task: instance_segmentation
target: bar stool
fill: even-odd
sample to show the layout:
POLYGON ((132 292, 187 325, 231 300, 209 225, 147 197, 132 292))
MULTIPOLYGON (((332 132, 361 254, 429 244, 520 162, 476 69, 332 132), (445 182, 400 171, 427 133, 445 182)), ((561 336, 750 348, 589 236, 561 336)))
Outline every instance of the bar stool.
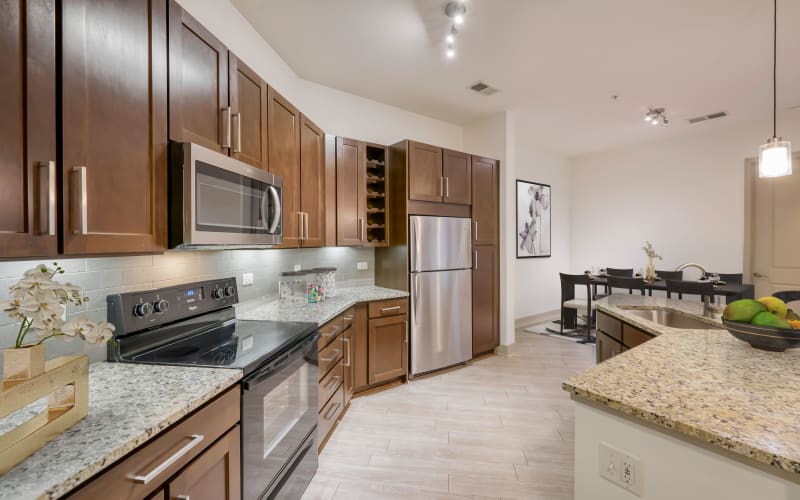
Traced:
POLYGON ((702 301, 707 295, 710 299, 714 299, 714 287, 712 283, 707 281, 705 282, 677 280, 666 280, 667 298, 671 298, 673 293, 677 293, 679 300, 683 300, 683 294, 699 295, 702 301))
POLYGON ((634 290, 639 290, 643 297, 645 294, 645 286, 642 278, 612 276, 607 277, 608 287, 613 294, 613 288, 626 289, 630 292, 628 293, 632 295, 634 290))
MULTIPOLYGON (((679 280, 677 281, 683 280, 684 276, 683 271, 676 271, 656 270, 656 275, 659 279, 664 280, 679 280)), ((648 290, 648 295, 652 297, 653 289, 648 290)))

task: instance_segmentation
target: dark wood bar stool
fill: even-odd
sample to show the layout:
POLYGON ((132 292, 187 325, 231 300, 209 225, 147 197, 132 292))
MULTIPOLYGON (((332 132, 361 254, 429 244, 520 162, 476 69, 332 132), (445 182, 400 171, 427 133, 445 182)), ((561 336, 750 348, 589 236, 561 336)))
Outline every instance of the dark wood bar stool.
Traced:
POLYGON ((639 290, 643 297, 645 294, 645 288, 643 279, 631 277, 609 276, 607 280, 611 294, 615 288, 628 290, 629 294, 633 294, 633 290, 639 290))
POLYGON ((707 296, 713 300, 714 296, 714 288, 711 282, 686 281, 682 280, 666 280, 667 297, 671 298, 673 293, 677 293, 680 300, 683 300, 683 294, 695 295, 699 295, 702 301, 707 296))

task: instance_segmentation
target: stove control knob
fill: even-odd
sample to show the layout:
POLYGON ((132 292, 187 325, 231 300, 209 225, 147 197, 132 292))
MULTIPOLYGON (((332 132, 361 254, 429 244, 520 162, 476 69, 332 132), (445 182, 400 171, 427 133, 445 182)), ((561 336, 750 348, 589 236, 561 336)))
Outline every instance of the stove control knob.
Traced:
POLYGON ((144 302, 134 306, 133 315, 138 318, 145 318, 151 315, 153 311, 153 307, 150 303, 144 302))
POLYGON ((212 298, 216 300, 220 300, 224 298, 225 294, 224 289, 222 288, 217 288, 212 291, 212 298))
POLYGON ((224 293, 226 297, 231 297, 235 295, 235 288, 232 286, 228 286, 224 288, 224 293))
POLYGON ((158 299, 153 304, 153 309, 155 313, 159 314, 163 314, 169 310, 169 302, 164 299, 158 299))

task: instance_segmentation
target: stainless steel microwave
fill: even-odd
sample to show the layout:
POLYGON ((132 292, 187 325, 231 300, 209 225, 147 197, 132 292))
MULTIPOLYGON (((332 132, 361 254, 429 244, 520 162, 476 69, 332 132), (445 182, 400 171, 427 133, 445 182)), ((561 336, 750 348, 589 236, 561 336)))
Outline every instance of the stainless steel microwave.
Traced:
POLYGON ((282 179, 267 172, 193 143, 171 143, 169 153, 169 248, 194 249, 225 247, 253 248, 282 244, 282 179))

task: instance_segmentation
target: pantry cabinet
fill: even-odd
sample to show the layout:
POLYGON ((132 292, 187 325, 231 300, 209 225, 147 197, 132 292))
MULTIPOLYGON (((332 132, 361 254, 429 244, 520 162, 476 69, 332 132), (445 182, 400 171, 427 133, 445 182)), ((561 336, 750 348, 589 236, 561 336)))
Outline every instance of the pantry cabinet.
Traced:
POLYGON ((472 308, 472 320, 473 332, 472 349, 473 355, 489 352, 499 345, 499 278, 498 265, 499 261, 496 245, 475 245, 473 251, 472 308))
POLYGON ((499 240, 499 164, 497 160, 472 155, 471 159, 473 240, 475 245, 497 244, 499 240))
POLYGON ((5 114, 0 124, 0 225, 0 257, 52 256, 58 253, 57 220, 58 202, 57 191, 56 122, 56 16, 54 3, 46 0, 1 0, 0 5, 0 64, 4 68, 0 78, 0 106, 5 114))
POLYGON ((63 254, 138 253, 166 250, 167 199, 167 3, 156 0, 133 2, 110 2, 103 0, 71 0, 61 3, 61 32, 62 151, 63 254))

